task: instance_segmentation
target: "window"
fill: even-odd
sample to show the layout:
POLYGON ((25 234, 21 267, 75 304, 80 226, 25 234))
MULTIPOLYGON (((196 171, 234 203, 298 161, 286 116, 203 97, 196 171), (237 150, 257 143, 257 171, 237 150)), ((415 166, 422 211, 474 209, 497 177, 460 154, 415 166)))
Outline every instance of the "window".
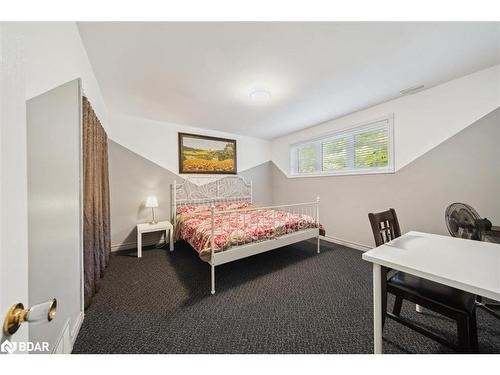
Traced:
POLYGON ((378 120, 363 124, 356 127, 327 135, 320 138, 297 144, 291 146, 291 175, 307 176, 379 173, 389 173, 394 171, 393 142, 393 116, 391 115, 378 120))
POLYGON ((298 149, 298 173, 313 173, 316 169, 316 164, 318 159, 316 155, 316 151, 313 144, 309 144, 303 146, 298 149))

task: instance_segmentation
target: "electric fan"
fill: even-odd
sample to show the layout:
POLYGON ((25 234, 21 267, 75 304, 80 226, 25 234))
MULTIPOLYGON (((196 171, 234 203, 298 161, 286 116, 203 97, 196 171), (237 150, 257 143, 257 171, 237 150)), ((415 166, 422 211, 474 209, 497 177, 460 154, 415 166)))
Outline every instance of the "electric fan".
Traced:
MULTIPOLYGON (((486 218, 481 218, 479 214, 470 206, 464 203, 453 203, 447 207, 445 213, 446 225, 451 236, 456 237, 473 240, 500 243, 500 227, 493 227, 491 222, 486 218)), ((477 296, 477 302, 478 306, 483 308, 490 313, 500 319, 500 315, 494 311, 500 308, 499 303, 483 303, 482 298, 483 297, 477 296)))
MULTIPOLYGON (((479 215, 472 207, 464 203, 453 203, 447 207, 445 214, 446 222, 449 233, 454 237, 477 240, 484 240, 484 233, 488 224, 479 215)), ((489 223, 489 229, 491 229, 491 223, 489 223)))

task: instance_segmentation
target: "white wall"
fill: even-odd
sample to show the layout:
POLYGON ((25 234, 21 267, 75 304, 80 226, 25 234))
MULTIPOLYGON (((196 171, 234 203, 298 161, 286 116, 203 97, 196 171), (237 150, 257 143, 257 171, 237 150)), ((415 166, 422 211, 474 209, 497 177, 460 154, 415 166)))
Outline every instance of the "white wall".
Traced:
POLYGON ((492 67, 451 81, 416 94, 402 97, 346 116, 335 120, 329 121, 283 137, 272 140, 272 160, 288 177, 290 172, 289 161, 289 146, 294 143, 316 137, 334 131, 354 126, 361 123, 375 119, 394 112, 395 146, 395 169, 398 170, 476 121, 483 116, 500 106, 500 64, 492 67))
POLYGON ((96 113, 105 128, 107 124, 107 112, 101 92, 75 22, 29 22, 19 24, 25 42, 26 82, 26 98, 30 99, 51 89, 78 78, 82 79, 83 92, 89 98, 96 113))
POLYGON ((270 142, 265 140, 228 133, 156 121, 113 113, 109 113, 108 119, 109 123, 108 135, 114 141, 147 159, 174 173, 178 173, 178 132, 183 132, 237 139, 237 162, 238 172, 240 172, 269 161, 271 156, 270 142))

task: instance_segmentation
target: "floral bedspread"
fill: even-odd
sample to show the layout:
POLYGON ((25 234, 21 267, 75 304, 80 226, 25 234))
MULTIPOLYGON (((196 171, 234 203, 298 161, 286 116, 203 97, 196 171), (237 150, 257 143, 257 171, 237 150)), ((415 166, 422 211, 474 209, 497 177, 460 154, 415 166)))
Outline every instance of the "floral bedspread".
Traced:
MULTIPOLYGON (((280 210, 262 208, 254 210, 225 213, 217 213, 215 217, 214 246, 216 252, 225 250, 233 246, 259 241, 309 228, 317 228, 318 226, 314 218, 303 214, 295 214, 280 210)), ((210 208, 205 206, 183 206, 178 209, 176 232, 176 238, 185 240, 198 252, 202 260, 209 261, 211 252, 211 221, 210 208)), ((216 211, 232 210, 248 208, 256 208, 245 202, 235 202, 237 203, 224 204, 216 206, 216 211)))

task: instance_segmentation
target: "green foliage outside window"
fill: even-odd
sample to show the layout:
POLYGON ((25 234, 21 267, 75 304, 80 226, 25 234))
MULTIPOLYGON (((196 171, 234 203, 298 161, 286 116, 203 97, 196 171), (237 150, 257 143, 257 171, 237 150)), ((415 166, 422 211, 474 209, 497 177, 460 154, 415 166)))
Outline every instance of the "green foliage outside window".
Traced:
POLYGON ((386 167, 388 164, 388 135, 386 129, 379 129, 355 135, 355 167, 359 168, 386 167))
POLYGON ((339 138, 322 143, 322 170, 325 171, 338 170, 347 167, 347 143, 345 138, 339 138))
POLYGON ((353 171, 374 168, 383 168, 389 166, 389 130, 387 126, 382 128, 374 128, 360 132, 354 132, 350 134, 343 134, 336 137, 321 139, 304 144, 299 146, 294 150, 295 154, 294 159, 296 163, 296 172, 301 174, 329 172, 336 174, 337 170, 341 175, 343 170, 352 173, 353 171))
POLYGON ((316 158, 314 145, 311 145, 303 147, 298 150, 298 169, 299 173, 310 173, 315 172, 316 158))

